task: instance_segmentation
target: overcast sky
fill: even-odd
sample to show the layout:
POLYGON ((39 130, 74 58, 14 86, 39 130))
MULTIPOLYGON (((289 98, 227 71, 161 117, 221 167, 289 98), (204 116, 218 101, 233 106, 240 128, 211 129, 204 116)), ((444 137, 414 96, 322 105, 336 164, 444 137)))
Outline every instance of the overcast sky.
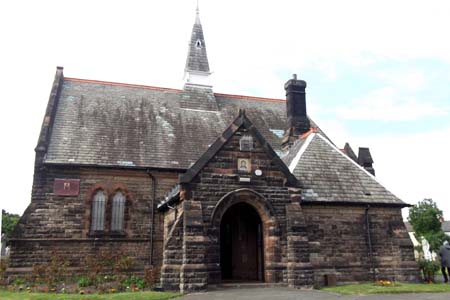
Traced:
MULTIPOLYGON (((450 199, 446 189, 450 183, 450 37, 450 1, 318 1, 280 0, 274 1, 200 0, 200 10, 215 92, 281 98, 285 98, 283 84, 295 73, 308 83, 307 100, 308 113, 340 148, 348 141, 356 152, 359 147, 370 146, 378 180, 406 202, 413 204, 425 198, 432 197, 444 211, 445 218, 450 220, 450 199)), ((0 1, 0 87, 2 100, 1 135, 1 176, 2 194, 1 207, 11 212, 22 213, 30 201, 35 147, 57 65, 64 66, 64 76, 176 88, 181 88, 190 33, 195 19, 196 0, 130 1, 62 1, 15 1, 0 1)))

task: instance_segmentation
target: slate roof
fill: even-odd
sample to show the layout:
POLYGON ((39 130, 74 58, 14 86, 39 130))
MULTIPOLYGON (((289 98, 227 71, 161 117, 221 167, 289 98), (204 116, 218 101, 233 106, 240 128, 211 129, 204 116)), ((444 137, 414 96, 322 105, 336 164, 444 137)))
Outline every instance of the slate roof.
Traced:
POLYGON ((193 27, 189 46, 189 50, 187 58, 185 70, 188 71, 192 71, 203 72, 208 73, 210 70, 207 56, 206 47, 202 26, 200 21, 198 7, 197 9, 196 16, 196 20, 193 27))
MULTIPOLYGON (((266 139, 276 151, 280 151, 281 140, 286 124, 286 105, 284 100, 251 97, 221 94, 214 94, 218 110, 189 109, 180 107, 180 97, 189 102, 189 95, 180 90, 69 78, 63 80, 45 163, 110 166, 143 167, 187 169, 200 157, 233 120, 240 109, 245 109, 248 116, 266 139)), ((200 94, 207 89, 199 89, 200 94)))
POLYGON ((304 197, 303 202, 352 203, 383 204, 389 204, 403 206, 407 205, 381 185, 376 179, 347 156, 319 133, 310 132, 309 136, 306 136, 292 148, 292 153, 282 159, 294 174, 302 183, 304 187, 304 197))

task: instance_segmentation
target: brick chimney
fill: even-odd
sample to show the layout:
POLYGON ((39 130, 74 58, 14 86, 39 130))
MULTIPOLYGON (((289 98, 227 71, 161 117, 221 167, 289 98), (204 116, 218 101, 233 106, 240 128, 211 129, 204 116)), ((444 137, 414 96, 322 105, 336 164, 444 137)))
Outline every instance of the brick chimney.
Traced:
POLYGON ((286 91, 286 97, 287 125, 287 130, 284 137, 283 142, 283 148, 288 146, 294 142, 301 135, 309 131, 311 126, 308 116, 307 117, 305 90, 307 85, 305 81, 296 79, 298 75, 294 74, 292 79, 291 79, 286 82, 284 87, 286 91))

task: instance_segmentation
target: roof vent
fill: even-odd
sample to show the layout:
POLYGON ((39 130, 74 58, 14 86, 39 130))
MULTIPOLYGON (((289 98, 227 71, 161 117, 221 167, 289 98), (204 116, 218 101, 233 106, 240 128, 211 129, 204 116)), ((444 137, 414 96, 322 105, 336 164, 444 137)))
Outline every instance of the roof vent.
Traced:
POLYGON ((240 151, 244 151, 248 152, 253 150, 253 140, 252 136, 248 135, 244 135, 240 140, 240 151))

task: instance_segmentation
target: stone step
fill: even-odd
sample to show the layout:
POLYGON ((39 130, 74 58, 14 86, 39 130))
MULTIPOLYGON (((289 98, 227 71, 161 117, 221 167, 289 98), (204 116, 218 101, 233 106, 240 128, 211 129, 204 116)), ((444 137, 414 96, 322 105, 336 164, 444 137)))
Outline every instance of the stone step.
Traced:
POLYGON ((275 283, 255 282, 235 281, 231 281, 229 282, 223 282, 220 284, 211 285, 210 283, 208 286, 208 290, 232 289, 239 289, 258 288, 264 288, 283 287, 287 287, 287 283, 275 283))

